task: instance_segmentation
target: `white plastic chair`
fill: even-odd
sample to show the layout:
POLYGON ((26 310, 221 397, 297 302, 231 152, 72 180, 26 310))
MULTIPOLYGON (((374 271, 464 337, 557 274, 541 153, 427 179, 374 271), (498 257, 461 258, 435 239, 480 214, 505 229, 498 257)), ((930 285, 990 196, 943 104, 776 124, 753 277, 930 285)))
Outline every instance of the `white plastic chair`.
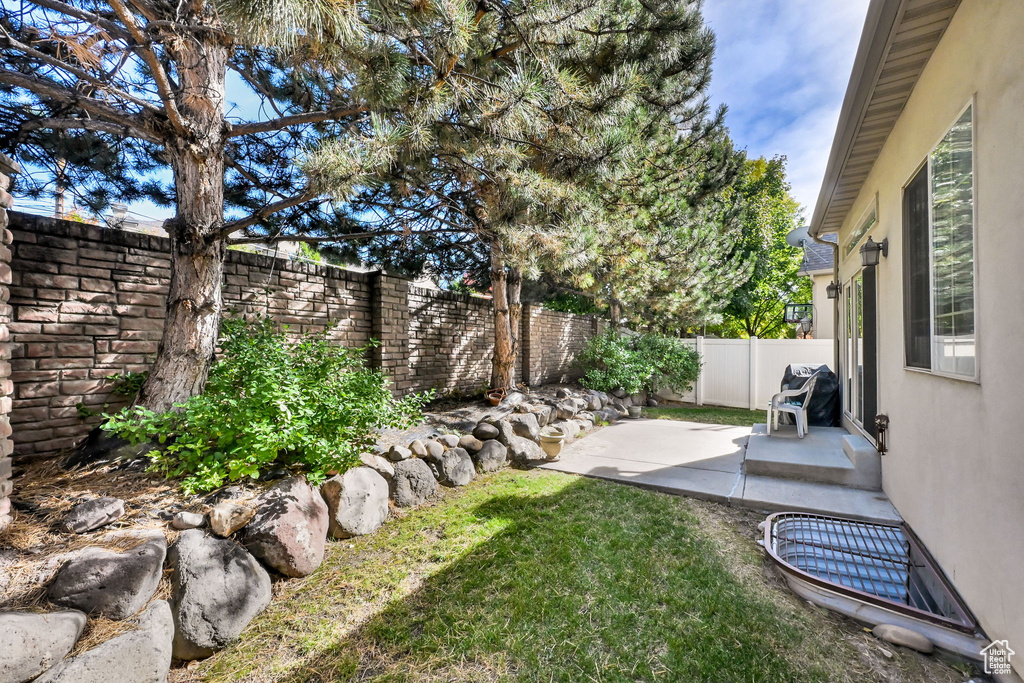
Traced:
POLYGON ((768 407, 767 422, 767 432, 770 437, 773 427, 777 431, 779 427, 779 415, 784 412, 793 414, 796 424, 798 437, 802 439, 809 428, 806 407, 809 403, 818 377, 817 371, 799 389, 784 390, 774 395, 768 407), (793 400, 803 396, 801 401, 793 400))

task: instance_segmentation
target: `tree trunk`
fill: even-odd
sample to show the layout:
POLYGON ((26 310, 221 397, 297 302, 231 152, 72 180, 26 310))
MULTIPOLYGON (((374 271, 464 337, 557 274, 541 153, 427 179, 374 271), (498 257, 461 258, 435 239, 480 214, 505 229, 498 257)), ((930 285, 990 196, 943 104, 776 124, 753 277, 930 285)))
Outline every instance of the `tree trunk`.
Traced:
POLYGON ((164 328, 156 359, 135 403, 158 412, 170 410, 203 390, 213 360, 222 308, 221 289, 227 238, 219 234, 224 222, 224 150, 227 131, 224 119, 224 89, 228 47, 214 39, 200 46, 185 40, 177 46, 181 53, 175 62, 189 66, 180 70, 180 90, 175 102, 189 130, 166 148, 174 178, 176 198, 176 216, 164 223, 171 240, 171 275, 164 328))
POLYGON ((609 314, 612 325, 612 329, 617 329, 621 320, 622 312, 621 302, 617 297, 614 289, 610 292, 609 303, 609 314))
POLYGON ((520 300, 521 274, 516 268, 512 270, 511 277, 506 268, 503 251, 500 243, 496 239, 491 245, 491 275, 495 336, 492 363, 492 387, 512 389, 515 385, 512 375, 519 348, 518 329, 522 309, 520 300))

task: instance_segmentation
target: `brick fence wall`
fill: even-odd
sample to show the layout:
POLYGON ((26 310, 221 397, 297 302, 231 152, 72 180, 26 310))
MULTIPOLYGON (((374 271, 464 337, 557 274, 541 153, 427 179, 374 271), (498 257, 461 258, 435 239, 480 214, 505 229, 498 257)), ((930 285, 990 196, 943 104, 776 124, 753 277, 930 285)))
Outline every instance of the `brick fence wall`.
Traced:
MULTIPOLYGON (((34 457, 51 454, 76 443, 100 420, 98 412, 118 409, 124 402, 108 378, 125 372, 145 370, 154 357, 161 334, 169 272, 167 239, 14 212, 10 213, 13 250, 10 302, 11 374, 14 398, 11 416, 15 457, 34 457)), ((489 300, 448 292, 418 288, 404 278, 230 251, 225 265, 224 298, 227 313, 263 313, 297 331, 328 330, 329 336, 348 346, 364 346, 373 338, 381 343, 369 352, 371 365, 384 369, 397 392, 432 389, 471 392, 489 385, 493 330, 489 300)), ((596 318, 545 311, 526 305, 523 316, 521 377, 532 384, 572 378, 572 355, 597 328, 596 318)))
POLYGON ((18 164, 0 152, 0 243, 0 317, 0 533, 11 523, 11 503, 9 497, 12 491, 12 430, 9 414, 12 408, 13 383, 11 379, 12 369, 10 362, 9 325, 12 309, 8 302, 10 295, 9 285, 12 279, 10 247, 13 237, 8 228, 8 210, 13 204, 12 196, 7 192, 10 184, 10 176, 20 172, 18 164))

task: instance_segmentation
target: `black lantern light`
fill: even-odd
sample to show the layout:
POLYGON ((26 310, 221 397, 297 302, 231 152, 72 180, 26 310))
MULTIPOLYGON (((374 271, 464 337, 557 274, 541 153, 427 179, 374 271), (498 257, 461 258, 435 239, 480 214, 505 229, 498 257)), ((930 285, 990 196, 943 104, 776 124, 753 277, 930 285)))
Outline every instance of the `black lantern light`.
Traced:
POLYGON ((841 291, 841 286, 833 281, 828 285, 826 286, 826 290, 827 298, 831 300, 838 299, 839 295, 841 291))
POLYGON ((888 240, 886 237, 881 243, 877 243, 869 236, 867 242, 861 247, 860 251, 863 267, 873 267, 879 264, 881 255, 887 257, 888 245, 888 240))

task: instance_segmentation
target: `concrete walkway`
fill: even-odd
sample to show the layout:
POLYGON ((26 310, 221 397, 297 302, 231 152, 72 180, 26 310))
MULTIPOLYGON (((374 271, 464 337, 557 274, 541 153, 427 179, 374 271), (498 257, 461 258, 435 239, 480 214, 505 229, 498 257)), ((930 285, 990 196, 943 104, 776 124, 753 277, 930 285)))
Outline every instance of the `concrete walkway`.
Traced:
POLYGON ((899 522, 901 517, 882 492, 856 489, 819 483, 745 474, 746 444, 751 434, 751 428, 654 419, 624 420, 604 428, 566 447, 559 461, 544 464, 543 468, 626 483, 656 490, 765 511, 789 510, 825 513, 885 522, 899 522))

